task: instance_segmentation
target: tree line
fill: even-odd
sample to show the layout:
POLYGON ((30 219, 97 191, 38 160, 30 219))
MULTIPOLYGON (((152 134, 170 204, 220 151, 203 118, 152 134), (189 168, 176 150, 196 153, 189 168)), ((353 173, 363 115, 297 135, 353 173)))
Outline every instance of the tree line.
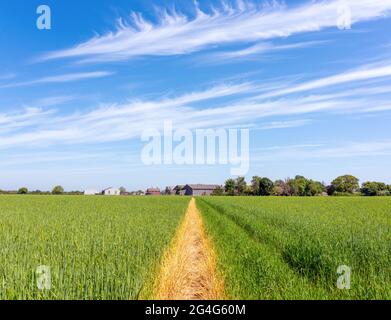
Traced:
MULTIPOLYGON (((84 195, 84 191, 74 190, 76 191, 65 191, 63 187, 61 185, 57 185, 50 191, 43 191, 39 190, 29 191, 28 188, 24 187, 21 188, 16 191, 10 191, 0 190, 0 194, 17 194, 44 195, 84 195)), ((144 191, 140 190, 128 192, 125 187, 121 187, 119 188, 121 196, 122 195, 143 195, 144 191)))
MULTIPOLYGON (((306 178, 303 176, 298 175, 294 178, 273 181, 266 177, 253 176, 249 185, 244 177, 232 178, 226 180, 224 186, 216 188, 213 192, 213 196, 309 196, 357 196, 361 195, 366 196, 391 196, 391 185, 381 182, 367 181, 359 185, 359 179, 351 175, 346 175, 340 176, 333 180, 330 185, 326 185, 325 183, 306 178)), ((41 190, 29 191, 25 186, 16 191, 6 191, 0 190, 0 194, 21 194, 44 195, 84 195, 83 191, 75 191, 65 192, 63 187, 59 185, 53 188, 52 191, 39 191, 41 190)), ((131 195, 144 194, 144 191, 128 192, 122 186, 120 189, 122 195, 131 195)), ((172 194, 166 192, 165 194, 172 194)))
POLYGON ((370 181, 364 182, 360 187, 359 179, 351 175, 346 175, 340 176, 333 180, 330 185, 326 185, 325 183, 306 178, 303 176, 298 175, 294 178, 290 178, 283 180, 279 180, 273 181, 266 177, 253 176, 250 184, 247 183, 244 177, 239 177, 235 179, 230 178, 226 180, 224 186, 216 189, 213 193, 214 196, 283 196, 347 196, 359 195, 368 196, 391 196, 391 186, 381 182, 374 182, 370 181))
POLYGON ((63 187, 59 185, 53 188, 52 191, 43 191, 39 190, 29 191, 27 187, 23 187, 16 191, 8 191, 0 190, 0 194, 19 194, 24 195, 22 194, 41 195, 82 195, 85 193, 81 191, 73 191, 65 192, 63 187))

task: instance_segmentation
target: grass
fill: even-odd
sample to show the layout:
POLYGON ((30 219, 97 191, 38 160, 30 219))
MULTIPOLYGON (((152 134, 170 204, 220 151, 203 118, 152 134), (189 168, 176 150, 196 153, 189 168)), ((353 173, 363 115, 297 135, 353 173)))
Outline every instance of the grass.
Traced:
POLYGON ((227 294, 230 298, 239 299, 391 299, 391 198, 288 198, 221 197, 199 198, 197 203, 203 214, 207 230, 214 241, 218 257, 218 267, 224 280, 227 294), (348 265, 352 271, 350 291, 337 289, 336 283, 338 278, 337 269, 341 265, 348 265))
POLYGON ((0 196, 0 299, 137 299, 146 284, 153 280, 156 266, 174 234, 177 227, 186 210, 189 199, 177 197, 158 198, 148 197, 100 197, 46 196, 0 196), (38 291, 36 268, 41 265, 50 266, 52 285, 51 290, 38 291))

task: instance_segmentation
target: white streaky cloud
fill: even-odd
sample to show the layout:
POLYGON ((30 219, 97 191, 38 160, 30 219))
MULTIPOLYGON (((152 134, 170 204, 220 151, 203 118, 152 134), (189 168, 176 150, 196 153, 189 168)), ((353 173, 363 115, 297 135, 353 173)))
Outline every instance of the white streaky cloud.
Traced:
POLYGON ((265 42, 253 45, 244 49, 233 51, 226 51, 215 53, 211 53, 203 60, 215 63, 223 62, 226 60, 238 59, 243 58, 249 58, 261 55, 269 52, 287 50, 305 48, 321 44, 329 43, 329 41, 306 41, 308 42, 295 43, 283 45, 277 45, 270 43, 265 42))
POLYGON ((324 145, 322 144, 298 144, 296 145, 285 145, 283 146, 279 145, 268 147, 266 147, 254 149, 254 151, 259 152, 269 151, 286 150, 294 150, 301 149, 314 148, 321 147, 324 145))
POLYGON ((256 99, 261 99, 272 98, 280 96, 285 96, 291 94, 319 89, 338 85, 343 84, 350 84, 356 82, 373 79, 391 77, 391 64, 389 64, 379 67, 364 67, 358 70, 354 70, 342 73, 328 77, 318 79, 299 84, 294 85, 294 84, 288 87, 253 97, 256 99))
MULTIPOLYGON (((308 115, 325 113, 330 114, 348 113, 353 114, 383 112, 391 109, 387 82, 383 80, 373 84, 373 79, 380 79, 391 72, 391 67, 384 62, 370 68, 365 66, 357 70, 347 72, 329 77, 293 85, 287 89, 302 90, 312 88, 320 89, 327 85, 349 81, 354 81, 354 88, 338 87, 338 91, 323 94, 315 93, 299 96, 285 94, 282 98, 274 93, 287 90, 273 81, 261 84, 251 82, 222 84, 200 91, 185 93, 179 96, 170 97, 166 96, 156 100, 133 100, 119 104, 99 105, 86 111, 80 111, 66 114, 57 112, 55 108, 44 108, 45 103, 48 106, 67 101, 70 97, 51 97, 43 99, 38 103, 20 113, 0 113, 0 148, 6 148, 23 144, 34 146, 63 143, 68 144, 85 144, 127 140, 137 138, 147 128, 162 129, 164 120, 171 120, 176 127, 184 127, 190 129, 228 127, 251 123, 259 125, 259 121, 269 117, 273 117, 279 119, 263 125, 263 129, 279 129, 309 124, 308 115), (295 117, 295 120, 282 121, 277 117, 295 117), (212 100, 224 97, 224 102, 212 100), (259 98, 266 96, 274 98, 265 99, 259 98), (367 79, 372 81, 369 87, 367 79), (200 103, 208 100, 208 104, 200 103)), ((284 85, 288 86, 289 81, 285 81, 284 85)))
POLYGON ((35 105, 40 108, 43 108, 53 106, 57 106, 66 103, 70 101, 75 100, 76 97, 71 95, 67 96, 63 95, 65 96, 54 96, 42 98, 36 101, 34 105, 35 105))
POLYGON ((42 108, 30 107, 26 107, 16 112, 4 113, 0 113, 0 133, 18 128, 24 128, 32 126, 41 124, 47 120, 49 116, 54 115, 55 110, 43 110, 42 108))
MULTIPOLYGON (((14 117, 12 124, 17 130, 0 132, 0 149, 8 148, 22 145, 28 147, 46 146, 53 144, 90 144, 137 139, 144 130, 153 128, 161 131, 165 120, 173 121, 174 128, 198 129, 207 128, 226 128, 248 123, 253 123, 268 117, 282 117, 306 115, 310 114, 348 112, 352 113, 365 112, 377 112, 368 109, 368 99, 344 100, 325 100, 315 103, 298 98, 284 99, 259 103, 242 103, 228 104, 217 107, 208 107, 192 106, 178 103, 182 98, 173 98, 172 106, 167 99, 158 101, 135 101, 124 104, 118 104, 102 106, 87 112, 62 115, 56 113, 44 115, 36 111, 41 117, 25 120, 14 117)), ((308 120, 297 119, 296 122, 281 122, 276 121, 268 127, 272 128, 305 125, 308 120)), ((378 108, 389 106, 388 99, 382 100, 378 99, 371 99, 371 103, 378 108)), ((7 114, 2 116, 7 119, 7 114)))
POLYGON ((24 164, 47 163, 76 161, 96 159, 102 158, 103 154, 85 153, 81 154, 81 153, 47 152, 40 153, 31 153, 19 154, 17 153, 12 155, 12 160, 4 159, 0 159, 0 167, 9 166, 18 166, 24 164))
POLYGON ((378 85, 370 87, 368 83, 364 82, 365 83, 359 83, 358 87, 355 86, 341 89, 333 93, 326 93, 321 95, 313 94, 308 95, 302 98, 304 101, 309 102, 311 101, 315 103, 320 101, 337 99, 346 98, 353 98, 357 99, 357 97, 366 97, 387 94, 391 94, 391 86, 387 85, 378 85))
POLYGON ((34 85, 43 84, 62 83, 78 81, 83 80, 100 78, 109 76, 114 74, 113 72, 103 71, 96 71, 92 72, 73 73, 44 77, 29 81, 22 82, 18 82, 2 85, 0 85, 0 89, 29 86, 34 85))
POLYGON ((384 141, 356 142, 345 143, 345 144, 334 146, 319 145, 310 146, 288 146, 280 147, 282 146, 266 148, 263 150, 257 150, 251 157, 251 161, 283 161, 292 160, 315 159, 349 158, 360 157, 386 156, 391 154, 391 141, 386 140, 384 141))
POLYGON ((6 113, 0 113, 0 133, 3 133, 18 129, 19 128, 25 128, 40 124, 43 122, 48 120, 50 116, 55 115, 57 109, 46 109, 49 107, 56 107, 64 103, 74 100, 76 98, 73 96, 52 96, 40 99, 30 104, 17 109, 17 111, 10 112, 6 113))
POLYGON ((263 124, 256 129, 265 130, 279 129, 288 128, 294 128, 298 127, 303 126, 312 122, 312 120, 308 119, 301 119, 299 120, 277 121, 272 122, 263 124))
POLYGON ((119 164, 128 164, 132 161, 138 160, 139 156, 138 152, 122 151, 112 150, 108 151, 101 148, 96 149, 82 150, 78 152, 70 151, 48 151, 36 150, 28 152, 12 152, 12 159, 4 158, 6 159, 0 158, 0 167, 8 166, 12 167, 24 164, 52 163, 55 162, 68 162, 73 161, 79 164, 83 162, 86 163, 90 163, 92 159, 93 161, 102 163, 107 162, 119 164))
POLYGON ((190 17, 174 11, 160 10, 156 24, 146 20, 139 14, 133 12, 129 23, 119 18, 117 29, 112 32, 94 37, 71 48, 52 52, 42 56, 39 60, 46 60, 64 58, 82 58, 87 61, 117 61, 126 60, 140 56, 160 56, 189 54, 208 48, 236 43, 254 43, 262 41, 285 37, 300 33, 319 31, 326 28, 337 28, 341 5, 345 4, 351 9, 352 24, 382 18, 391 12, 391 0, 330 0, 318 2, 311 1, 300 6, 290 7, 273 2, 272 6, 264 7, 240 1, 233 5, 223 3, 220 9, 213 9, 209 12, 203 12, 196 5, 194 17, 190 17))
POLYGON ((141 133, 145 126, 161 126, 163 118, 181 120, 181 113, 191 113, 193 108, 186 106, 196 102, 255 91, 255 87, 249 83, 219 85, 200 92, 194 92, 177 97, 167 98, 157 101, 132 101, 127 104, 102 105, 88 112, 63 115, 58 115, 56 109, 43 110, 43 106, 57 105, 68 101, 73 98, 64 96, 43 98, 33 104, 42 107, 26 108, 20 112, 0 114, 0 146, 9 147, 20 144, 48 144, 58 142, 68 143, 114 141, 132 138, 141 133), (15 129, 24 129, 23 132, 16 132, 15 129), (8 133, 13 130, 13 134, 8 133))
POLYGON ((75 73, 45 77, 34 81, 34 83, 56 83, 69 82, 82 80, 89 79, 105 77, 109 76, 113 74, 113 72, 101 71, 97 71, 93 72, 75 73))
POLYGON ((186 94, 177 98, 171 99, 162 100, 162 104, 170 106, 175 105, 180 105, 213 99, 252 92, 259 90, 259 86, 256 86, 250 83, 244 83, 240 84, 227 84, 215 86, 210 89, 203 91, 186 94))

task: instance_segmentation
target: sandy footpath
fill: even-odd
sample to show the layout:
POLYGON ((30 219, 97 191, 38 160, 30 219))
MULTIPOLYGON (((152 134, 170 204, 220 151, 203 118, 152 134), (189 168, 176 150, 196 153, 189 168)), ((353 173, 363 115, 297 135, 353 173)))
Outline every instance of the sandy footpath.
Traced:
POLYGON ((171 246, 164 256, 158 278, 156 281, 154 298, 160 300, 200 300, 223 299, 223 285, 216 275, 216 259, 212 246, 205 233, 202 218, 200 213, 196 206, 196 200, 192 198, 183 221, 179 228, 171 246))

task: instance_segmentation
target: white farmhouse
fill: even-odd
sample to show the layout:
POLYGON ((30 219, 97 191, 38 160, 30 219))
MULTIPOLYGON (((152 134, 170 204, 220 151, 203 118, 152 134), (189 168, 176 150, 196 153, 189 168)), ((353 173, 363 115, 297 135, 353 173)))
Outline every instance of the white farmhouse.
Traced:
POLYGON ((104 189, 102 192, 103 195, 108 196, 119 196, 120 194, 120 190, 117 188, 109 187, 111 188, 104 189))
POLYGON ((98 190, 94 189, 87 189, 84 191, 84 195, 96 195, 100 193, 98 190))

